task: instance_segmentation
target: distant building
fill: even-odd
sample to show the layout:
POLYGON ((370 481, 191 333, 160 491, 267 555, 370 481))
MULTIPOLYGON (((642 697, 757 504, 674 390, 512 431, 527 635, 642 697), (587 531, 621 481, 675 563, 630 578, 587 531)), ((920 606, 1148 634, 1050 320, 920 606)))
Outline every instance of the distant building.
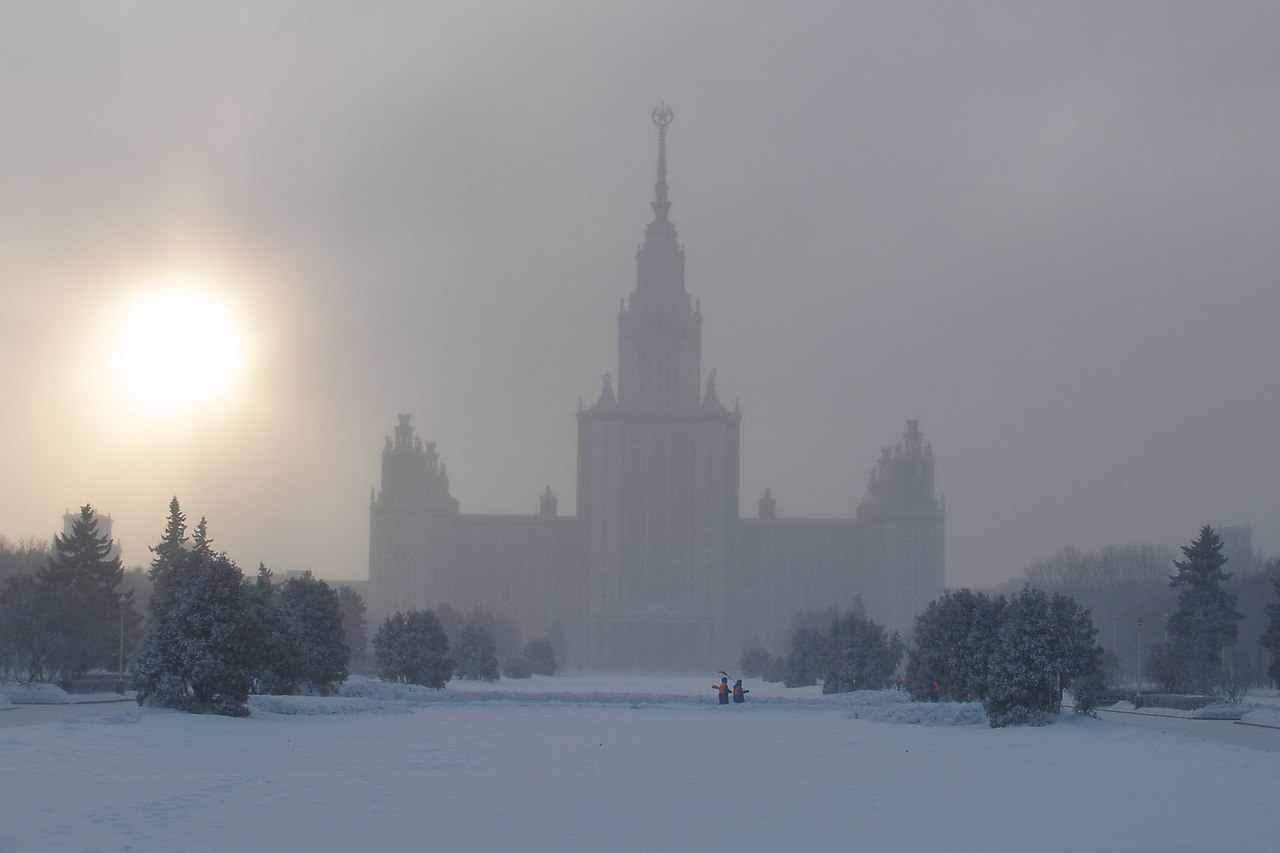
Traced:
POLYGON ((790 519, 777 517, 775 499, 766 488, 756 518, 739 518, 739 409, 721 404, 713 371, 701 381, 701 307, 685 289, 685 256, 669 214, 665 137, 672 113, 662 108, 653 114, 659 132, 654 214, 637 254, 637 284, 619 311, 618 387, 606 373, 598 400, 578 411, 577 516, 561 516, 549 485, 541 497, 537 515, 464 515, 449 491, 449 478, 434 443, 420 440, 404 413, 382 452, 381 486, 371 497, 369 600, 371 626, 396 609, 433 607, 444 600, 463 610, 476 606, 511 615, 529 638, 551 634, 565 639, 569 665, 577 668, 672 671, 732 666, 746 641, 758 639, 776 653, 785 651, 789 621, 798 610, 851 606, 860 597, 870 616, 906 633, 914 616, 944 588, 944 508, 934 489, 934 458, 915 421, 909 421, 901 444, 883 451, 854 519, 790 519))
POLYGON ((1252 548, 1252 531, 1249 525, 1243 526, 1221 526, 1214 528, 1223 543, 1222 553, 1228 559, 1222 570, 1232 574, 1247 575, 1260 571, 1264 562, 1260 554, 1252 548))

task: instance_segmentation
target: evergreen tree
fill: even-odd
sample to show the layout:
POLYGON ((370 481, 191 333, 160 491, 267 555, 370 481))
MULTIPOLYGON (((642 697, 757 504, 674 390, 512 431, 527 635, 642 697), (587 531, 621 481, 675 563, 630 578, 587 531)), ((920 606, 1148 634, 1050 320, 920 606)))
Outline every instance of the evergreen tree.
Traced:
POLYGON ((291 649, 297 642, 295 637, 300 629, 287 619, 287 615, 277 610, 277 590, 271 570, 260 562, 256 576, 251 583, 246 579, 247 618, 254 639, 253 644, 255 651, 254 676, 251 692, 258 694, 275 695, 294 693, 294 684, 288 681, 289 676, 282 669, 287 667, 291 649))
POLYGON ((344 641, 350 652, 349 668, 353 671, 360 671, 368 666, 368 629, 366 615, 366 605, 361 595, 348 586, 340 586, 337 591, 338 599, 343 621, 344 641))
POLYGON ((1177 609, 1168 617, 1166 628, 1169 638, 1171 660, 1179 665, 1183 689, 1220 693, 1224 686, 1222 660, 1223 648, 1235 641, 1239 622, 1242 616, 1235 606, 1236 597, 1225 590, 1224 583, 1230 576, 1221 569, 1227 560, 1222 552, 1223 543, 1211 527, 1206 525, 1196 540, 1181 549, 1185 559, 1173 562, 1177 572, 1169 579, 1169 585, 1179 590, 1177 609))
POLYGON ((496 681, 499 677, 499 666, 493 637, 481 626, 473 624, 463 629, 455 648, 457 677, 472 680, 496 681))
POLYGON ((418 684, 437 689, 443 688, 453 673, 454 663, 448 656, 449 644, 441 622, 432 611, 410 610, 406 613, 398 611, 384 621, 375 634, 373 640, 375 662, 384 680, 418 684))
POLYGON ((288 692, 295 692, 301 684, 307 691, 330 692, 348 676, 349 651, 344 641, 342 619, 337 593, 325 581, 314 578, 308 570, 300 577, 291 578, 281 585, 273 603, 273 610, 283 631, 282 658, 274 663, 288 692))
POLYGON ((59 628, 59 638, 47 664, 67 679, 75 679, 94 666, 108 666, 114 658, 119 603, 115 590, 124 575, 119 558, 112 556, 113 542, 104 534, 99 534, 96 512, 87 503, 74 520, 70 534, 54 536, 53 553, 45 569, 37 577, 44 590, 40 600, 45 608, 45 617, 59 628))
POLYGON ((796 630, 793 635, 791 649, 785 660, 785 671, 783 682, 786 687, 797 687, 815 685, 818 679, 828 668, 828 648, 827 635, 811 627, 803 627, 796 630))
POLYGON ((903 644, 896 632, 891 636, 883 626, 855 611, 844 615, 832 624, 827 641, 828 652, 823 680, 823 694, 883 689, 900 662, 903 652, 903 644))
POLYGON ((1051 598, 1041 590, 1028 587, 1010 600, 1003 614, 996 651, 991 663, 984 707, 992 727, 1016 724, 1045 724, 1059 712, 1064 689, 1079 680, 1086 685, 1093 685, 1100 671, 1101 653, 1094 640, 1095 632, 1088 612, 1068 596, 1055 595, 1051 598))
POLYGON ((984 700, 989 681, 988 668, 998 643, 1000 627, 1006 602, 1005 598, 963 589, 948 592, 931 602, 925 612, 917 616, 906 670, 907 688, 916 700, 927 699, 932 681, 940 683, 943 701, 967 702, 984 700))
POLYGON ((261 657, 257 650, 260 638, 248 586, 239 567, 224 554, 212 553, 205 520, 199 522, 200 546, 182 553, 170 552, 157 576, 151 604, 151 619, 133 660, 133 682, 139 701, 196 712, 209 712, 235 716, 248 715, 245 703, 261 657))
POLYGON ((149 549, 154 555, 149 572, 152 583, 170 567, 181 562, 187 550, 186 520, 181 510, 179 502, 176 496, 171 499, 169 506, 169 514, 165 530, 159 543, 149 549))
MULTIPOLYGON (((1275 686, 1280 687, 1280 600, 1276 602, 1266 604, 1266 612, 1268 616, 1268 624, 1261 640, 1263 646, 1270 652, 1271 658, 1267 673, 1275 686)), ((1271 579, 1277 598, 1280 598, 1280 577, 1271 579)))
POLYGON ((557 669, 557 660, 554 647, 548 638, 540 638, 531 641, 527 644, 521 657, 527 662, 531 674, 546 675, 553 675, 557 669))

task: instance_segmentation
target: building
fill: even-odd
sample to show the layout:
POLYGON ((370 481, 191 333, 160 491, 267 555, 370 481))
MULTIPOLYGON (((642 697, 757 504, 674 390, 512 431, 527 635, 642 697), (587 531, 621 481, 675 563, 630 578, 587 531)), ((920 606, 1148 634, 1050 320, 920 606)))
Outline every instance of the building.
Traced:
POLYGON ((700 307, 685 288, 685 254, 671 219, 666 172, 666 134, 673 114, 663 106, 652 113, 659 137, 653 216, 636 257, 637 283, 619 311, 617 387, 606 373, 598 400, 578 412, 577 515, 561 516, 549 486, 535 516, 463 515, 434 444, 418 438, 404 413, 382 453, 381 487, 371 495, 369 594, 371 625, 397 609, 450 603, 465 610, 477 605, 514 617, 528 638, 550 634, 564 638, 570 664, 578 668, 675 671, 726 666, 751 639, 782 652, 789 622, 798 610, 851 606, 860 598, 870 615, 896 630, 908 630, 913 616, 944 589, 944 506, 934 493, 934 457, 913 420, 898 447, 884 450, 854 519, 782 519, 767 488, 756 518, 739 518, 739 412, 720 403, 713 370, 702 380, 700 307))

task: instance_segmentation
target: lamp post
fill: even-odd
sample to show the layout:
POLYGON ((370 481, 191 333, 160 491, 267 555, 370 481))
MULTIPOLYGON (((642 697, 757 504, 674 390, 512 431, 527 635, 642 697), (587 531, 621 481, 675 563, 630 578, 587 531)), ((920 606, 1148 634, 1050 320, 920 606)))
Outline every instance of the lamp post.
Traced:
MULTIPOLYGON (((1142 640, 1143 618, 1140 614, 1136 619, 1137 633, 1137 654, 1138 658, 1137 673, 1137 696, 1140 700, 1141 695, 1142 681, 1142 640)), ((1136 703, 1140 708, 1140 703, 1136 703)))
POLYGON ((117 689, 118 694, 124 695, 124 681, 123 677, 124 659, 124 642, 125 610, 132 597, 132 592, 125 594, 119 594, 118 599, 119 621, 119 645, 117 689))

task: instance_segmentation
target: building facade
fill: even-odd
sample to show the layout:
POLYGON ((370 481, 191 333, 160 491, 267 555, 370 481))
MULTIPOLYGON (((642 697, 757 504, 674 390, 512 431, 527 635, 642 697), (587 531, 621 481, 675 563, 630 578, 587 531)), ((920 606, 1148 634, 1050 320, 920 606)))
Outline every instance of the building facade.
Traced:
POLYGON ((717 668, 733 663, 746 642, 762 642, 776 653, 785 649, 787 627, 797 611, 851 606, 860 599, 870 615, 894 629, 907 630, 914 615, 943 590, 945 510, 934 491, 934 458, 913 420, 898 447, 884 450, 854 519, 789 519, 777 517, 775 501, 766 489, 756 518, 739 518, 739 410, 726 408, 718 398, 714 371, 703 377, 701 359, 701 308, 685 288, 685 254, 671 219, 666 170, 666 134, 673 114, 664 107, 652 113, 659 135, 653 214, 636 257, 636 285, 618 312, 618 387, 606 373, 599 399, 578 411, 577 514, 563 517, 548 486, 536 516, 464 515, 449 493, 447 474, 433 444, 419 439, 405 414, 383 448, 381 486, 371 497, 369 603, 372 625, 397 609, 432 607, 445 600, 465 610, 477 606, 513 616, 528 638, 550 635, 563 638, 569 664, 578 668, 662 671, 717 668))

